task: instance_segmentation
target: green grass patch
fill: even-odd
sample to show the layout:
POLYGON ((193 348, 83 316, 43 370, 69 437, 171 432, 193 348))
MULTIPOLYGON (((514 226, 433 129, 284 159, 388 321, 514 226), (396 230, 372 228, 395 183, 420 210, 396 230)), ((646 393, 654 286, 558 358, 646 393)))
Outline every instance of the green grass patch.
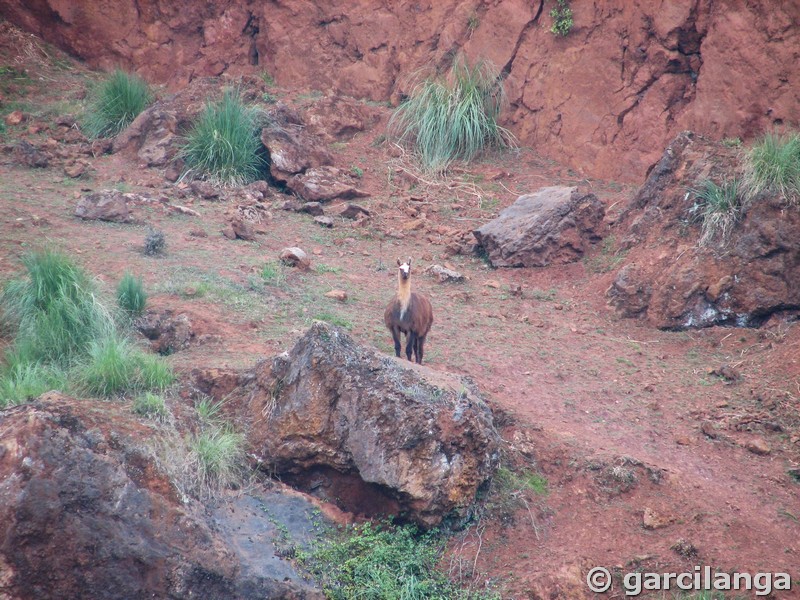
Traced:
POLYGON ((79 383, 90 395, 111 396, 133 391, 164 390, 174 382, 174 375, 168 365, 158 357, 144 353, 121 335, 109 335, 91 345, 87 362, 79 371, 79 383))
POLYGON ((260 114, 255 108, 244 105, 238 92, 227 90, 220 101, 208 104, 187 136, 187 141, 182 151, 188 172, 207 179, 219 185, 243 185, 258 179, 264 171, 266 164, 261 152, 262 145, 259 136, 259 124, 260 114))
POLYGON ((353 323, 345 318, 327 312, 323 312, 315 315, 312 319, 326 322, 336 326, 344 328, 349 330, 353 328, 353 323))
POLYGON ((413 526, 396 527, 386 523, 375 525, 368 522, 360 525, 349 526, 322 540, 308 551, 300 552, 299 561, 316 577, 328 599, 335 600, 363 599, 367 600, 466 599, 487 599, 495 597, 459 589, 437 566, 444 549, 444 539, 435 532, 421 533, 413 526))
POLYGON ((132 410, 138 415, 161 422, 167 421, 170 413, 163 396, 148 392, 139 395, 134 398, 132 410))
POLYGON ((63 390, 67 388, 68 381, 66 372, 57 366, 35 362, 16 361, 9 356, 9 364, 0 370, 0 409, 30 401, 51 390, 63 390))
POLYGON ((746 152, 744 160, 745 173, 743 179, 743 184, 746 200, 751 201, 763 193, 777 193, 791 203, 800 202, 800 133, 792 132, 780 135, 772 133, 766 135, 758 141, 746 152))
POLYGON ((396 109, 390 120, 388 128, 389 133, 401 143, 413 148, 424 168, 433 172, 443 172, 455 159, 469 161, 489 147, 505 147, 513 144, 513 136, 496 122, 506 99, 505 92, 498 71, 487 61, 478 61, 472 66, 461 56, 457 56, 447 77, 429 78, 414 85, 407 100, 396 109))
POLYGON ((279 263, 274 261, 269 261, 263 265, 260 275, 263 281, 268 284, 273 285, 277 285, 281 283, 285 280, 285 275, 283 266, 279 263))
POLYGON ((83 270, 65 255, 49 250, 27 254, 22 260, 27 269, 27 276, 8 282, 0 296, 3 324, 14 336, 14 343, 5 355, 4 365, 0 369, 0 392, 3 405, 21 402, 52 389, 64 391, 70 389, 94 395, 109 396, 131 391, 163 390, 173 383, 174 375, 168 364, 159 357, 144 353, 126 338, 124 329, 98 299, 98 290, 83 270))
POLYGON ((568 0, 556 0, 556 6, 552 8, 549 14, 553 21, 550 31, 555 35, 562 37, 566 37, 572 29, 574 23, 572 11, 568 4, 568 0))
POLYGON ((124 274, 117 288, 117 299, 119 307, 132 316, 137 316, 142 314, 146 305, 147 295, 144 288, 142 279, 136 277, 129 272, 124 274))
POLYGON ((720 185, 710 180, 705 180, 697 190, 692 190, 695 197, 696 203, 692 210, 696 211, 702 220, 701 236, 699 242, 700 246, 709 246, 717 241, 720 245, 725 245, 742 213, 741 188, 738 179, 726 180, 720 185))
POLYGON ((152 101, 153 97, 149 87, 146 82, 136 75, 117 69, 101 82, 92 93, 85 120, 85 129, 90 137, 114 137, 129 125, 152 101))

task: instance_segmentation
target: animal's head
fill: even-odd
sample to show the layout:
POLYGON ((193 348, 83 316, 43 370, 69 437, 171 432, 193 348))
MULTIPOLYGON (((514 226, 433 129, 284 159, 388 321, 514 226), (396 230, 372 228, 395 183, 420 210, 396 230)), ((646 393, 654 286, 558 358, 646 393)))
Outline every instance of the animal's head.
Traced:
POLYGON ((400 276, 404 281, 409 278, 411 270, 411 257, 409 257, 405 263, 402 263, 400 259, 397 259, 397 263, 400 276))

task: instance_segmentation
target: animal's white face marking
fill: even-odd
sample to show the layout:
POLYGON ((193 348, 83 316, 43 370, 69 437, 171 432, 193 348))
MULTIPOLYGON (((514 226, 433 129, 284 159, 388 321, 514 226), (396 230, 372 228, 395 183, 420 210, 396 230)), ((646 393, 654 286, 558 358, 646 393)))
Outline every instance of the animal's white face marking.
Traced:
POLYGON ((399 266, 400 271, 402 271, 404 275, 404 276, 408 276, 410 271, 410 266, 408 263, 404 263, 399 266))

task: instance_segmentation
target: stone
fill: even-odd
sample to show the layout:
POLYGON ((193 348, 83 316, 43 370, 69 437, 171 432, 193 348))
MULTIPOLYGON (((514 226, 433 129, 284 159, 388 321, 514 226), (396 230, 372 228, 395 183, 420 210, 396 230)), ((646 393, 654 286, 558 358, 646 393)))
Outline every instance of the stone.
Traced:
MULTIPOLYGON (((321 141, 311 135, 302 127, 289 124, 282 126, 278 125, 262 129, 261 140, 270 155, 270 173, 278 181, 287 183, 294 175, 303 173, 310 169, 333 164, 333 158, 321 141)), ((316 198, 306 198, 311 201, 316 198)))
POLYGON ((340 302, 346 302, 348 299, 348 295, 346 291, 337 289, 325 293, 325 297, 330 298, 336 300, 340 302))
POLYGON ((541 189, 533 194, 521 196, 509 207, 503 210, 498 217, 473 232, 479 245, 485 249, 492 267, 541 267, 553 264, 565 264, 579 260, 591 245, 602 239, 607 227, 603 220, 605 212, 603 205, 594 194, 581 192, 578 188, 554 186, 541 189))
POLYGON ((323 227, 327 228, 331 228, 334 226, 334 222, 332 218, 327 216, 314 216, 314 222, 323 227))
POLYGON ((191 181, 190 188, 192 193, 201 198, 207 200, 220 200, 221 190, 209 182, 200 180, 191 181))
POLYGON ((324 210, 322 206, 319 202, 306 202, 301 206, 300 212, 304 212, 312 215, 313 216, 320 216, 324 215, 324 210))
POLYGON ((643 512, 643 528, 650 530, 654 530, 664 528, 668 526, 673 522, 672 518, 660 514, 651 508, 646 507, 643 512))
POLYGON ((75 216, 87 220, 99 220, 124 223, 130 221, 131 218, 128 206, 128 201, 124 194, 115 190, 105 190, 94 193, 90 193, 82 197, 79 201, 74 212, 75 216))
POLYGON ((5 117, 4 121, 6 125, 10 126, 14 126, 18 125, 26 120, 27 117, 22 111, 16 110, 10 113, 5 117))
POLYGON ((300 212, 303 208, 305 204, 295 198, 291 198, 284 201, 280 206, 282 210, 293 212, 300 212))
POLYGON ((459 272, 439 265, 430 265, 425 271, 437 277, 440 283, 461 283, 465 281, 465 276, 459 272))
POLYGON ((13 147, 12 153, 16 162, 30 168, 45 168, 49 166, 50 157, 43 151, 23 139, 13 147))
POLYGON ((339 214, 340 217, 354 220, 362 218, 371 216, 370 211, 363 207, 357 204, 351 203, 347 203, 344 208, 339 214))
POLYGON ((297 247, 290 247, 282 249, 279 259, 285 264, 299 268, 302 270, 308 270, 310 267, 310 260, 305 252, 301 249, 297 247))
POLYGON ((80 161, 76 161, 65 166, 64 171, 65 175, 71 178, 78 178, 82 176, 86 173, 87 168, 86 164, 80 161))
POLYGON ((244 220, 239 218, 236 218, 231 221, 230 225, 235 239, 239 239, 247 241, 255 241, 256 237, 256 233, 254 228, 251 224, 244 220))
POLYGON ((250 377, 252 382, 233 395, 231 402, 246 402, 253 417, 249 441, 255 458, 269 471, 287 478, 301 478, 308 473, 319 473, 334 488, 337 481, 347 482, 350 497, 360 494, 370 498, 375 511, 387 511, 427 528, 447 522, 462 522, 469 515, 477 492, 492 476, 498 464, 501 440, 493 424, 491 411, 475 387, 466 379, 400 361, 356 342, 346 331, 318 320, 289 352, 257 365, 250 377))
POLYGON ((370 194, 353 187, 347 180, 346 174, 336 167, 324 166, 307 169, 304 173, 291 177, 287 182, 287 187, 299 196, 307 201, 325 202, 335 199, 348 199, 366 197, 370 194))
POLYGON ((759 437, 755 437, 745 442, 745 448, 752 453, 758 455, 768 455, 771 453, 771 449, 767 442, 763 438, 759 437))
POLYGON ((190 317, 184 313, 175 314, 171 309, 163 310, 148 310, 140 317, 134 321, 134 327, 149 340, 154 351, 163 355, 169 355, 189 347, 195 338, 195 334, 190 317))

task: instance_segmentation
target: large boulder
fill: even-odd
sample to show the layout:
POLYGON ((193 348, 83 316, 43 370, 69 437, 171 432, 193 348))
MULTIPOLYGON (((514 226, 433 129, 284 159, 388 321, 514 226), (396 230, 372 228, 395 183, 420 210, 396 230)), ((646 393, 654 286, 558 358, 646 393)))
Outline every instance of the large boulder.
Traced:
POLYGON ((128 199, 124 193, 114 190, 104 190, 102 191, 88 194, 84 196, 79 200, 74 212, 75 216, 85 220, 100 220, 114 222, 127 222, 131 219, 128 204, 128 199))
POLYGON ((554 186, 543 188, 533 194, 520 196, 511 206, 503 210, 497 218, 474 231, 478 244, 485 249, 493 267, 541 267, 553 264, 563 264, 580 260, 590 245, 602 239, 606 227, 604 220, 605 211, 602 204, 594 194, 582 192, 573 187, 554 186))
POLYGON ((639 318, 659 328, 680 329, 718 325, 758 326, 774 312, 800 309, 800 210, 777 197, 762 196, 750 205, 728 239, 716 238, 704 246, 699 245, 700 231, 696 197, 690 190, 699 189, 707 179, 720 183, 734 174, 738 165, 737 150, 684 131, 670 144, 642 187, 627 207, 619 223, 622 250, 627 250, 626 261, 607 292, 609 302, 621 316, 639 318))
POLYGON ((324 202, 336 199, 349 199, 367 197, 368 193, 356 188, 348 181, 349 176, 339 169, 331 166, 324 166, 309 169, 303 173, 293 176, 287 183, 287 187, 299 196, 309 202, 324 202))
POLYGON ((304 126, 291 123, 278 123, 262 129, 261 140, 270 155, 270 172, 273 178, 281 182, 286 182, 294 175, 302 173, 311 168, 324 166, 333 164, 333 157, 321 141, 307 132, 304 126))
POLYGON ((248 400, 253 422, 249 440, 256 456, 270 471, 289 478, 315 472, 328 480, 345 479, 352 498, 360 486, 373 504, 384 498, 389 511, 429 528, 443 522, 458 523, 468 516, 477 491, 491 478, 498 464, 500 439, 494 427, 490 410, 470 381, 401 361, 360 345, 341 329, 318 321, 298 342, 290 352, 260 364, 237 396, 248 400))
POLYGON ((224 516, 248 507, 238 503, 215 512, 212 521, 199 504, 181 502, 170 482, 160 473, 145 442, 153 437, 154 429, 137 421, 119 403, 79 401, 51 392, 31 404, 0 412, 0 554, 3 597, 40 599, 91 598, 96 600, 126 598, 288 599, 319 598, 323 597, 271 554, 270 538, 263 535, 269 517, 260 510, 247 513, 264 516, 250 531, 239 522, 239 538, 233 543, 228 533, 234 524, 224 516), (244 532, 261 540, 259 552, 251 552, 244 532))

